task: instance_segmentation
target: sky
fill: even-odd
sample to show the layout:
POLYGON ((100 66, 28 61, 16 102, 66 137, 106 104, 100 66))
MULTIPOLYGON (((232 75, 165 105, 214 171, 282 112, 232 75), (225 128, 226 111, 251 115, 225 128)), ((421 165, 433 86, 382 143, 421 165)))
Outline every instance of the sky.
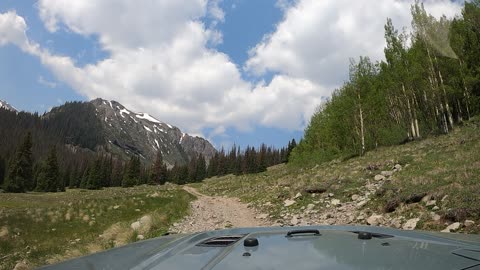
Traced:
MULTIPOLYGON (((42 113, 67 101, 87 101, 98 97, 119 102, 133 111, 146 112, 191 134, 207 138, 218 148, 222 146, 228 147, 235 143, 241 146, 266 144, 282 148, 293 138, 298 141, 318 105, 347 79, 349 59, 367 55, 375 61, 383 60, 384 28, 387 18, 391 18, 397 28, 408 30, 411 22, 410 9, 411 1, 402 0, 153 0, 0 0, 0 98, 21 110, 42 113)), ((428 12, 437 17, 444 15, 451 17, 461 13, 462 3, 450 0, 426 0, 424 4, 428 12)))

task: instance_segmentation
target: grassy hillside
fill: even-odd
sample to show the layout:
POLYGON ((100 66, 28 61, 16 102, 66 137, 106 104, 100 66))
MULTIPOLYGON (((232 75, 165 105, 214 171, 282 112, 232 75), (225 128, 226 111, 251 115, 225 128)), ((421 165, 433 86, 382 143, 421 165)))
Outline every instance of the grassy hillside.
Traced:
POLYGON ((453 222, 461 222, 461 232, 480 233, 480 118, 475 118, 447 135, 434 137, 398 146, 381 148, 367 152, 365 156, 304 167, 281 165, 269 168, 267 172, 258 174, 241 176, 228 176, 209 179, 196 186, 203 192, 209 194, 235 196, 270 214, 270 218, 280 224, 289 225, 291 219, 307 220, 312 223, 344 224, 342 223, 358 224, 371 223, 384 226, 403 227, 409 219, 416 219, 416 229, 443 230, 453 222), (372 216, 381 216, 379 223, 366 221, 372 216), (464 227, 464 220, 473 220, 475 224, 469 223, 464 227), (296 201, 291 206, 287 206, 287 200, 296 201))
POLYGON ((26 261, 29 266, 39 266, 75 257, 126 244, 141 239, 159 236, 166 232, 171 224, 187 214, 189 203, 194 197, 182 190, 168 185, 163 187, 141 186, 126 189, 118 188, 109 188, 97 191, 77 190, 69 190, 63 193, 0 194, 0 269, 12 269, 18 261, 26 261))

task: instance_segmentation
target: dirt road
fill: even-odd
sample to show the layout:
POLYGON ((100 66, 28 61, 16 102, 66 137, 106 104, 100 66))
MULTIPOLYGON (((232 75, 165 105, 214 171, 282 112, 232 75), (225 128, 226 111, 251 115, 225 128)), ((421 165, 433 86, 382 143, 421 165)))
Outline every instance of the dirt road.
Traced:
POLYGON ((170 230, 179 233, 188 233, 213 230, 218 229, 244 227, 248 227, 269 226, 267 215, 258 213, 253 209, 248 207, 238 199, 234 198, 220 197, 213 197, 202 194, 192 187, 184 186, 183 189, 193 195, 197 197, 197 199, 191 203, 191 214, 178 223, 175 223, 170 230))

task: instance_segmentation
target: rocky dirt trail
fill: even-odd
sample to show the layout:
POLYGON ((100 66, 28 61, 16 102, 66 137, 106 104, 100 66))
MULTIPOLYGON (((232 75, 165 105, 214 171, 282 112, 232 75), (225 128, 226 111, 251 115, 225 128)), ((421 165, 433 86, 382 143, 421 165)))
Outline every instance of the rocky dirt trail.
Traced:
POLYGON ((265 218, 269 215, 259 213, 252 208, 249 208, 247 204, 242 203, 239 199, 227 197, 213 197, 202 194, 192 187, 184 186, 183 189, 193 195, 197 197, 197 199, 191 203, 191 214, 178 223, 173 224, 171 231, 179 233, 189 233, 228 228, 249 227, 267 226, 271 225, 265 218))
MULTIPOLYGON (((274 206, 270 201, 256 208, 249 204, 244 204, 237 198, 217 196, 208 196, 200 193, 194 188, 186 186, 183 189, 199 198, 191 203, 191 214, 179 223, 174 224, 170 231, 181 233, 187 233, 229 228, 267 226, 298 226, 321 225, 361 225, 384 226, 407 230, 414 230, 422 217, 424 221, 440 222, 441 216, 437 213, 441 208, 448 195, 437 201, 431 194, 423 194, 412 199, 404 205, 399 203, 391 206, 389 213, 377 213, 366 207, 367 203, 380 193, 384 193, 383 185, 392 179, 395 173, 404 169, 400 164, 396 164, 391 170, 382 172, 367 180, 364 186, 358 189, 356 193, 346 200, 342 201, 332 193, 315 194, 299 193, 292 198, 286 199, 283 203, 279 218, 263 212, 274 206), (294 206, 305 196, 311 196, 313 201, 309 204, 300 208, 294 206), (424 205, 429 209, 425 212, 407 211, 418 204, 424 205), (398 215, 392 212, 397 208, 405 208, 405 215, 398 215)), ((441 232, 457 232, 460 228, 472 226, 476 223, 470 219, 463 222, 445 223, 446 228, 441 232)))

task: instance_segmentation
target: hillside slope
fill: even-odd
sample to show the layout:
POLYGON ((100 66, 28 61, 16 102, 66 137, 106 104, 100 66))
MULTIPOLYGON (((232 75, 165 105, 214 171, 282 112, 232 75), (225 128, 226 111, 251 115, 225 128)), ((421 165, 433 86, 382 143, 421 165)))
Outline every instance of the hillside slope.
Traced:
POLYGON ((280 225, 333 224, 366 224, 409 229, 444 230, 455 231, 473 233, 480 233, 480 197, 478 193, 480 184, 480 118, 475 118, 447 135, 430 138, 398 146, 381 148, 367 153, 362 157, 357 157, 344 161, 338 160, 306 168, 284 165, 269 168, 267 172, 253 175, 216 177, 206 180, 197 186, 201 192, 213 195, 224 195, 238 197, 260 210, 270 213, 268 218, 280 225))
POLYGON ((205 139, 198 137, 193 137, 183 132, 178 128, 172 125, 160 121, 146 113, 135 113, 116 101, 109 101, 101 99, 95 99, 89 103, 95 107, 95 114, 100 121, 102 126, 102 132, 106 142, 105 147, 109 152, 124 156, 135 154, 148 161, 153 161, 160 150, 167 166, 172 167, 176 163, 183 164, 187 164, 191 158, 201 154, 208 160, 213 157, 216 152, 215 148, 205 139))
POLYGON ((65 145, 74 152, 101 153, 109 153, 123 160, 129 160, 132 155, 140 157, 144 163, 149 164, 155 160, 156 154, 160 151, 167 166, 172 167, 175 163, 186 164, 192 159, 200 154, 207 160, 213 157, 216 152, 215 148, 205 139, 188 135, 175 126, 160 121, 146 113, 136 113, 126 108, 119 102, 96 99, 89 102, 68 102, 64 105, 52 108, 50 112, 41 115, 24 112, 17 113, 8 103, 0 100, 0 155, 8 159, 27 132, 32 132, 34 144, 34 156, 43 157, 51 145, 65 145))

